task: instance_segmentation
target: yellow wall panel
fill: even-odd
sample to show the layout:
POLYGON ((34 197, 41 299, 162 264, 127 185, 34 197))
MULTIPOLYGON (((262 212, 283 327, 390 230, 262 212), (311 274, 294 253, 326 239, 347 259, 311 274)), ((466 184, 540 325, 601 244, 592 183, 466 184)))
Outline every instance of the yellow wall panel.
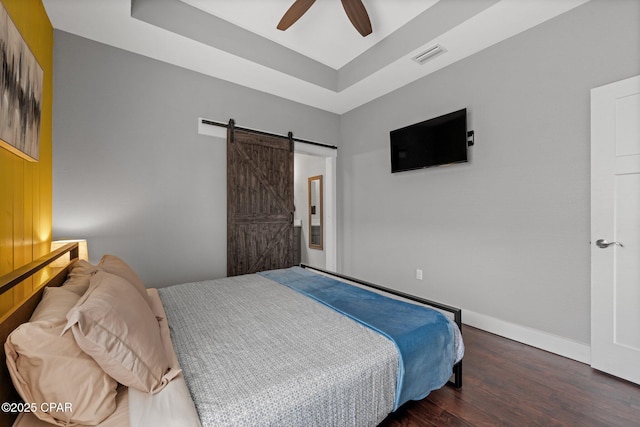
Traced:
MULTIPOLYGON (((47 253, 50 247, 52 223, 52 116, 53 94, 53 29, 41 0, 0 0, 43 70, 43 88, 40 142, 40 156, 38 162, 30 162, 0 147, 0 276, 5 274, 47 253)), ((0 297, 0 316, 33 289, 31 283, 27 283, 0 297)))
MULTIPOLYGON (((26 216, 31 213, 26 213, 24 209, 24 201, 25 197, 24 184, 25 180, 24 171, 24 166, 23 162, 14 162, 14 168, 13 177, 15 184, 14 189, 13 212, 13 260, 14 268, 29 263, 25 258, 25 237, 24 233, 25 221, 26 216)), ((14 288, 14 302, 20 300, 24 295, 24 286, 22 284, 14 288)))
POLYGON ((5 150, 0 149, 0 275, 3 275, 13 270, 13 203, 14 181, 13 166, 11 160, 14 155, 5 150))

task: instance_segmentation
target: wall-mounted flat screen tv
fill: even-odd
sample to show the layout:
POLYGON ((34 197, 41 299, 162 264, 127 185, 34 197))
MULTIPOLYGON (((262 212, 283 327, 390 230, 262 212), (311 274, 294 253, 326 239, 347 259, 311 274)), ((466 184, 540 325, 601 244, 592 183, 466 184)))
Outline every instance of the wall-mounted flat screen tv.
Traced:
POLYGON ((391 173, 418 169, 454 163, 467 162, 467 117, 466 108, 396 130, 390 131, 391 153, 391 173))

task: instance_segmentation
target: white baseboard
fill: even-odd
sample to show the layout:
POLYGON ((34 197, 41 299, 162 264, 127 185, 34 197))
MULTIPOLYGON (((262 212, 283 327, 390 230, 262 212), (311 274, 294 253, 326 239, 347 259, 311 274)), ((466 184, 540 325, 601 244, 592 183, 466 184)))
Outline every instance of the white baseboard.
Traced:
POLYGON ((516 341, 556 354, 584 363, 590 364, 591 354, 590 346, 585 344, 545 332, 519 325, 478 313, 463 309, 462 312, 463 316, 462 320, 464 324, 516 341))

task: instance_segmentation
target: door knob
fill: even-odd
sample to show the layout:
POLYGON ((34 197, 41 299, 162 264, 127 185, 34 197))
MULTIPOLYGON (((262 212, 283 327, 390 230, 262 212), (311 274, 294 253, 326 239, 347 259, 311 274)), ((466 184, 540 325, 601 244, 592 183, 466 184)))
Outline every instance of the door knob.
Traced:
POLYGON ((621 243, 617 242, 609 242, 606 240, 602 239, 598 239, 595 243, 600 248, 606 248, 612 245, 617 245, 621 247, 624 247, 621 243))

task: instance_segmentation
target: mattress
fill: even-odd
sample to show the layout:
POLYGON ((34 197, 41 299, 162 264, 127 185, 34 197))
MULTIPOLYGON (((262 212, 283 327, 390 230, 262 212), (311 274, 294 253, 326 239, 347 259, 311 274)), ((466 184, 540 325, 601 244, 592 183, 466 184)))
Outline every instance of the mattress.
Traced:
POLYGON ((394 410, 410 400, 419 400, 427 396, 431 391, 441 388, 450 379, 456 355, 455 324, 440 312, 430 308, 392 299, 369 290, 356 287, 334 278, 314 273, 300 266, 257 273, 290 288, 389 338, 395 345, 400 356, 394 410))
POLYGON ((180 364, 203 426, 229 426, 336 425, 377 425, 393 410, 398 364, 398 354, 393 343, 385 337, 290 289, 261 276, 247 275, 210 281, 173 286, 159 290, 171 329, 171 336, 180 364))

